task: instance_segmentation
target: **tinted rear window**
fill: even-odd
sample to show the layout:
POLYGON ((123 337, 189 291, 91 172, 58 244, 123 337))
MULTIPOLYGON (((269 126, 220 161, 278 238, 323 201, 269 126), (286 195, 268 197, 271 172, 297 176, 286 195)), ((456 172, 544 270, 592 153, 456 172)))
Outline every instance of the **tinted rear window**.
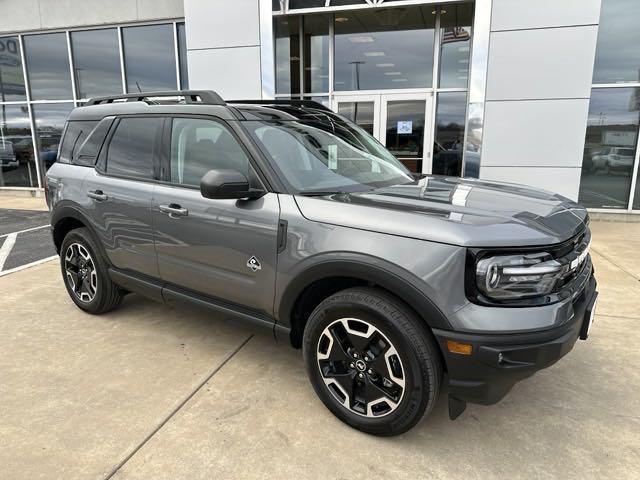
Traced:
POLYGON ((72 163, 73 156, 84 142, 88 136, 98 123, 97 121, 73 121, 68 122, 64 137, 61 146, 58 161, 62 163, 72 163))
POLYGON ((153 178, 153 161, 155 144, 163 119, 155 117, 143 118, 122 118, 118 124, 109 144, 106 162, 106 172, 110 174, 149 179, 153 178))

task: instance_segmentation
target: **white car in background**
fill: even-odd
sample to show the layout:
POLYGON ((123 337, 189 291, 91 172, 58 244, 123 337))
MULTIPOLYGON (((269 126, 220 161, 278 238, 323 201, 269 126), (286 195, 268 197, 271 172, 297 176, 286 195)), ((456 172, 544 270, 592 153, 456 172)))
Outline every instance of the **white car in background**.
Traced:
POLYGON ((592 160, 593 164, 592 167, 594 171, 600 170, 606 173, 613 171, 626 171, 630 173, 632 171, 634 162, 635 152, 633 148, 623 147, 604 147, 601 151, 594 155, 592 160))

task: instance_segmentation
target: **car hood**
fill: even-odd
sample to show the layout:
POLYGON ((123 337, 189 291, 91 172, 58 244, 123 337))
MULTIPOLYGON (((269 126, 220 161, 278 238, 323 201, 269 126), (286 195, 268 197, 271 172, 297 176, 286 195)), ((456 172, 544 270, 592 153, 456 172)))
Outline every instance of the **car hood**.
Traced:
POLYGON ((567 198, 550 192, 514 184, 448 177, 427 176, 412 184, 381 188, 366 192, 337 194, 318 197, 295 196, 296 201, 303 216, 312 221, 468 247, 501 247, 546 245, 563 242, 582 231, 588 222, 588 215, 585 209, 567 198))

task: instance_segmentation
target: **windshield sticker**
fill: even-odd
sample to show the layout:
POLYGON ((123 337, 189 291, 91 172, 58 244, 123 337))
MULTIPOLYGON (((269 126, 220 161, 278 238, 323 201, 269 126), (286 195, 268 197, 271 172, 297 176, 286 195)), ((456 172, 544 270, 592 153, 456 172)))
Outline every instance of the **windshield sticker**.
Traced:
POLYGON ((335 144, 331 144, 327 146, 328 156, 328 165, 327 165, 330 170, 337 170, 338 166, 337 164, 338 150, 338 146, 335 144))

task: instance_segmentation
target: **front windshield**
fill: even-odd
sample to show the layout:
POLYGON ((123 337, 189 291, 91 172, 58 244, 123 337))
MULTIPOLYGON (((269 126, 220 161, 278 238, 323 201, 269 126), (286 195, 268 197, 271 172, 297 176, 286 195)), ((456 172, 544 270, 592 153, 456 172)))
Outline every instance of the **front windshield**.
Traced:
POLYGON ((242 122, 263 150, 273 161, 291 187, 298 192, 308 193, 319 192, 353 192, 394 185, 412 183, 414 179, 409 171, 390 153, 372 137, 362 129, 338 117, 326 115, 299 120, 290 120, 248 121, 242 122))

